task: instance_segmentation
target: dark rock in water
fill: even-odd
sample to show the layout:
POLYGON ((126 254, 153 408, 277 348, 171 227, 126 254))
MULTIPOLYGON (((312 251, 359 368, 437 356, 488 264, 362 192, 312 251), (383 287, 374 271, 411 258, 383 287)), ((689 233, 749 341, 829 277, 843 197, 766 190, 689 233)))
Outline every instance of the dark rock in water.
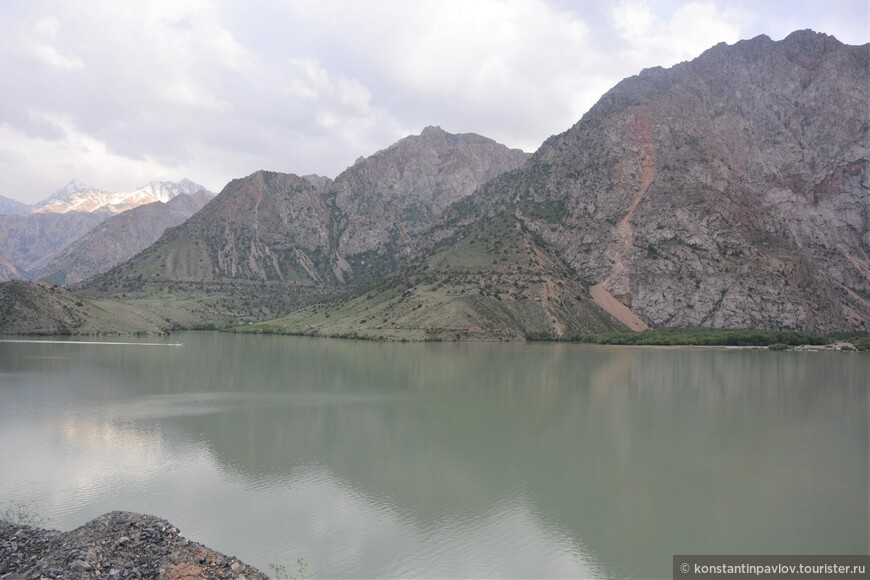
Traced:
POLYGON ((235 579, 241 576, 254 579, 269 578, 255 568, 180 536, 179 530, 166 521, 154 516, 120 511, 105 514, 72 531, 62 532, 29 526, 0 523, 0 578, 7 579, 42 578, 161 578, 167 580, 183 580, 196 578, 235 579))

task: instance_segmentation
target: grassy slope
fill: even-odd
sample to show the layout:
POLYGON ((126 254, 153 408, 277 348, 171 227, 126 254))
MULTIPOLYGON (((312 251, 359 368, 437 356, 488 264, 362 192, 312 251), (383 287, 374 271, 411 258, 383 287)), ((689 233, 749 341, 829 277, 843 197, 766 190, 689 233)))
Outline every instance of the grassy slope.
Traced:
POLYGON ((137 333, 163 333, 172 325, 157 314, 135 306, 111 300, 100 299, 94 300, 81 297, 61 287, 37 283, 17 281, 0 284, 0 334, 114 334, 137 333))
POLYGON ((511 340, 556 338, 571 334, 601 332, 620 329, 620 325, 591 301, 587 289, 566 265, 556 259, 511 215, 503 214, 479 223, 475 228, 442 245, 426 257, 417 259, 364 294, 308 307, 276 320, 234 329, 243 332, 266 332, 394 340, 511 340))

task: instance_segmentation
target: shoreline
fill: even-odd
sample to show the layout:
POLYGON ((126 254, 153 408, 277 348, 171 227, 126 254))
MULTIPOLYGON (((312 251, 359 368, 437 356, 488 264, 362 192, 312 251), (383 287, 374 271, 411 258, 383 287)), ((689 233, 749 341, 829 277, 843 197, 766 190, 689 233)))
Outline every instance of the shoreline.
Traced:
POLYGON ((93 334, 89 333, 56 335, 48 334, 0 334, 0 343, 91 344, 144 345, 182 347, 183 343, 153 343, 76 340, 95 337, 134 338, 145 338, 151 336, 162 336, 167 337, 184 332, 217 332, 229 334, 271 336, 291 336, 320 339, 341 340, 357 340, 365 342, 419 344, 427 343, 532 344, 583 344, 593 346, 664 348, 758 349, 780 351, 811 352, 853 352, 870 351, 870 335, 857 335, 853 338, 840 338, 812 335, 798 331, 780 331, 711 329, 652 329, 645 331, 590 335, 566 338, 526 338, 510 339, 473 336, 450 339, 438 337, 417 338, 358 335, 326 335, 303 332, 280 332, 272 330, 248 329, 244 327, 228 327, 220 329, 178 329, 158 335, 145 335, 138 333, 93 334), (746 344, 746 339, 722 340, 710 340, 710 335, 723 337, 729 333, 743 333, 760 341, 755 344, 746 344), (777 342, 767 336, 784 335, 811 337, 806 341, 789 338, 789 342, 777 342), (678 341, 669 340, 667 336, 680 332, 688 333, 689 338, 678 341), (660 337, 647 340, 632 340, 646 334, 656 334, 660 337), (692 334, 705 335, 706 339, 691 340, 692 334))

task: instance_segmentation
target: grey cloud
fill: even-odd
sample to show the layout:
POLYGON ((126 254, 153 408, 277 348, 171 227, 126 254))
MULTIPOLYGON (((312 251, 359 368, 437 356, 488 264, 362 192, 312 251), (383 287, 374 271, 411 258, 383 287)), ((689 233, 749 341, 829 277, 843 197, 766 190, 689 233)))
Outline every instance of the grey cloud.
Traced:
MULTIPOLYGON (((217 190, 230 179, 262 168, 334 176, 361 155, 367 155, 428 124, 439 125, 453 132, 477 132, 510 145, 533 149, 549 135, 568 129, 607 88, 644 67, 689 57, 671 45, 698 52, 720 41, 752 36, 786 19, 803 28, 820 21, 824 9, 804 2, 723 2, 705 3, 721 21, 711 34, 734 31, 733 38, 680 39, 681 29, 667 29, 670 16, 688 3, 672 0, 647 3, 659 26, 649 48, 628 46, 611 22, 614 3, 566 0, 530 0, 457 2, 383 0, 375 2, 324 0, 313 4, 266 0, 256 5, 220 0, 187 3, 159 0, 134 5, 110 0, 87 2, 37 0, 6 5, 0 23, 0 73, 6 81, 0 95, 0 194, 30 201, 48 191, 30 193, 36 188, 58 187, 73 177, 105 188, 134 188, 140 179, 189 177, 217 190), (35 44, 52 49, 34 52, 35 44)), ((841 31, 855 29, 847 10, 867 11, 863 0, 847 0, 825 13, 825 22, 841 31)))

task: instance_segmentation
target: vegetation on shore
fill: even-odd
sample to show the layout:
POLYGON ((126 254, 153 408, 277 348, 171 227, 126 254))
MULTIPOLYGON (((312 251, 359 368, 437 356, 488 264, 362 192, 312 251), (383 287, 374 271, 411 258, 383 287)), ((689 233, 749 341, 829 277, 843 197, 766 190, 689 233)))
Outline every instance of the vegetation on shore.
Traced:
POLYGON ((574 335, 562 339, 568 341, 607 345, 642 345, 677 346, 681 345, 714 346, 760 346, 783 345, 790 346, 813 345, 823 345, 832 343, 834 338, 798 331, 780 331, 741 329, 717 329, 697 328, 693 329, 671 328, 660 328, 639 332, 627 331, 574 335))

